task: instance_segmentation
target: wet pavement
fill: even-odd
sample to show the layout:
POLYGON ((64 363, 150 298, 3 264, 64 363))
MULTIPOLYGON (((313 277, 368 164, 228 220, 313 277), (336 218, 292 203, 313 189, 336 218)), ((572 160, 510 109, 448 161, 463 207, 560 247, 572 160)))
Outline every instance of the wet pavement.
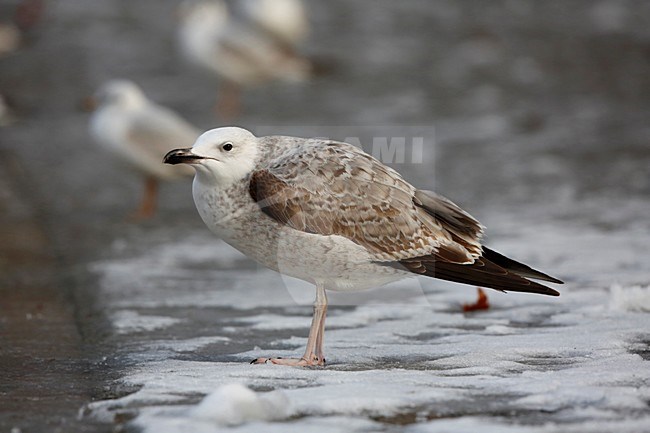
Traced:
MULTIPOLYGON (((0 182, 3 191, 2 234, 2 275, 0 282, 2 289, 2 380, 0 398, 2 426, 21 426, 27 431, 41 431, 46 428, 52 431, 65 431, 74 423, 79 406, 90 399, 101 383, 94 379, 87 356, 86 346, 78 326, 77 311, 69 282, 64 278, 57 248, 41 223, 43 211, 27 187, 31 182, 14 156, 3 154, 0 182)), ((78 425, 75 429, 93 431, 91 427, 78 425)))
MULTIPOLYGON (((650 285, 650 267, 644 257, 650 232, 650 100, 650 7, 647 1, 439 1, 307 2, 314 28, 305 52, 335 61, 334 73, 300 86, 280 84, 246 91, 240 124, 257 132, 345 137, 400 136, 426 138, 421 161, 393 164, 412 183, 442 192, 469 210, 487 226, 489 244, 567 281, 560 300, 491 294, 494 309, 484 315, 459 313, 460 304, 474 297, 473 289, 424 281, 346 297, 334 295, 326 346, 331 365, 322 371, 248 370, 244 361, 255 356, 299 351, 307 335, 312 290, 256 266, 211 236, 195 212, 188 181, 163 186, 159 215, 138 225, 124 219, 140 198, 140 179, 116 165, 92 143, 87 132, 88 113, 79 110, 79 102, 107 78, 124 77, 137 81, 152 99, 174 108, 202 129, 220 125, 211 112, 217 83, 182 62, 174 44, 175 0, 81 2, 64 0, 48 3, 43 20, 28 33, 22 50, 0 59, 0 92, 14 102, 18 122, 0 129, 0 431, 112 431, 128 428, 145 430, 191 422, 181 412, 224 383, 239 379, 258 392, 283 389, 294 406, 287 422, 265 424, 263 428, 392 431, 407 425, 415 431, 470 430, 478 425, 496 430, 526 426, 532 431, 639 431, 650 415, 648 351, 650 320, 642 296, 627 302, 633 287, 650 285), (557 377, 575 386, 577 394, 538 387, 535 374, 548 382, 557 377), (634 374, 595 384, 585 379, 616 370, 616 365, 628 366, 634 374), (324 394, 321 402, 304 397, 317 385, 324 394), (603 332, 602 341, 587 339, 590 327, 603 332), (473 348, 485 364, 465 355, 473 348), (342 399, 350 393, 360 396, 356 402, 342 399), (395 400, 372 400, 383 393, 395 400)), ((3 19, 17 2, 1 1, 3 19)))

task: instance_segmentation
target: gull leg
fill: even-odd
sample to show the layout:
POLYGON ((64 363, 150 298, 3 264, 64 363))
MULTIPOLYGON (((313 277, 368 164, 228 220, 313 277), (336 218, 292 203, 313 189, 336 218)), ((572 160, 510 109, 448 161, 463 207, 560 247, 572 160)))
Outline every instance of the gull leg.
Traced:
POLYGON ((323 345, 325 320, 327 309, 327 298, 324 287, 320 283, 317 287, 317 292, 316 299, 314 303, 314 311, 311 325, 306 349, 302 358, 258 358, 252 361, 251 364, 260 364, 269 363, 281 365, 302 366, 324 366, 325 362, 322 345, 323 345))
POLYGON ((136 221, 151 218, 155 212, 157 199, 158 185, 158 181, 156 178, 149 176, 145 180, 143 195, 139 206, 132 216, 132 219, 136 221))
POLYGON ((484 291, 479 287, 477 287, 478 297, 476 302, 472 304, 463 304, 463 312, 467 312, 479 310, 485 310, 489 309, 489 303, 488 298, 484 291))
MULTIPOLYGON (((320 319, 315 347, 315 354, 316 358, 322 362, 323 366, 326 362, 324 355, 323 346, 324 338, 325 322, 327 310, 327 298, 324 289, 322 291, 322 296, 324 300, 322 303, 323 307, 323 311, 320 319)), ((317 303, 318 301, 318 297, 321 292, 317 292, 317 303)))
POLYGON ((317 288, 317 293, 314 305, 314 312, 307 345, 305 352, 302 359, 309 361, 310 360, 316 363, 316 365, 324 365, 325 361, 322 348, 324 335, 324 327, 327 308, 327 297, 324 289, 320 284, 317 288))
POLYGON ((217 98, 217 102, 215 106, 215 114, 220 121, 224 123, 227 123, 237 118, 241 111, 241 93, 239 85, 225 80, 221 80, 219 86, 217 98))

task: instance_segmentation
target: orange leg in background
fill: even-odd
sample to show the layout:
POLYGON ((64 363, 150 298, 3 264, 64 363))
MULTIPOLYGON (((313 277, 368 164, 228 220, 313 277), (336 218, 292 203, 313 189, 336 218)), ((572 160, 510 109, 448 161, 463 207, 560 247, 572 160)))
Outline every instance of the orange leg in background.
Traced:
POLYGON ((486 310, 490 307, 487 295, 485 293, 480 287, 477 287, 478 297, 476 302, 472 304, 463 304, 463 311, 468 312, 480 310, 486 310))
POLYGON ((132 214, 131 219, 138 221, 151 218, 155 213, 157 204, 158 186, 158 180, 153 177, 148 177, 145 179, 143 195, 140 203, 136 211, 132 214))

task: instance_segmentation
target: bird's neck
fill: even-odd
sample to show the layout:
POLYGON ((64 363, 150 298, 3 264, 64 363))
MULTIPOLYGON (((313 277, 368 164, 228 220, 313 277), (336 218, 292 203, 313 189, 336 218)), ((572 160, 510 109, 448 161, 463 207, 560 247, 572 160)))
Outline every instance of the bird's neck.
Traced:
POLYGON ((250 196, 246 187, 247 183, 238 182, 225 185, 216 183, 210 178, 207 183, 198 173, 194 179, 192 191, 195 204, 199 213, 205 224, 209 227, 219 236, 227 241, 232 235, 232 231, 237 229, 238 225, 241 221, 239 217, 243 212, 248 212, 250 206, 255 204, 250 196))

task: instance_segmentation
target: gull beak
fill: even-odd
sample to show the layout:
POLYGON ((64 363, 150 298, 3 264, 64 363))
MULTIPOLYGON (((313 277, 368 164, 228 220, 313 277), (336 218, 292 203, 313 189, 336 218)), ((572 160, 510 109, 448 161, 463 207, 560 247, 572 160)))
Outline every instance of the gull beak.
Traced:
POLYGON ((174 165, 183 163, 186 164, 191 164, 196 163, 200 160, 205 158, 196 154, 192 153, 191 148, 184 148, 180 149, 176 149, 169 152, 165 155, 163 161, 164 163, 174 165))

